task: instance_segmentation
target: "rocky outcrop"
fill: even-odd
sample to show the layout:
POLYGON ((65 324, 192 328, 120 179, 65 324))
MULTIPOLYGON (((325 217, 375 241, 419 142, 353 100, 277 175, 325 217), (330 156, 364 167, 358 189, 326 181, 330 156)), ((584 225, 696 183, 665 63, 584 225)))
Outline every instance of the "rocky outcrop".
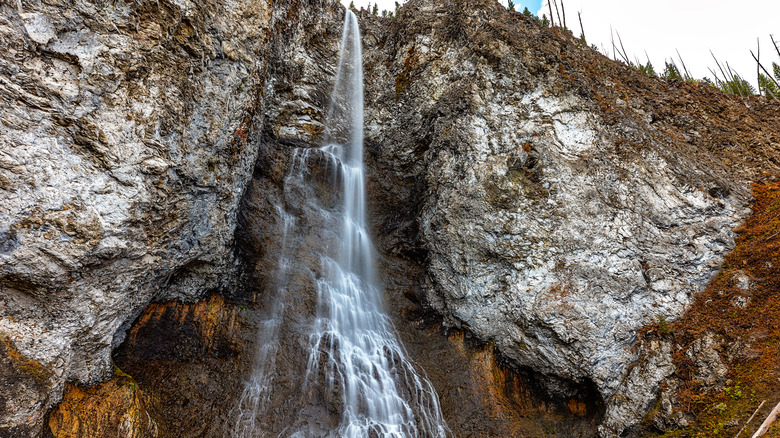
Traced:
POLYGON ((121 343, 130 324, 152 300, 196 300, 208 291, 234 289, 236 277, 231 249, 238 204, 258 153, 257 135, 266 80, 295 83, 294 72, 268 72, 270 58, 303 29, 302 22, 327 12, 342 13, 333 1, 310 2, 304 9, 298 1, 184 1, 98 2, 71 0, 57 3, 19 1, 0 4, 0 172, 0 331, 5 346, 4 366, 10 350, 18 360, 8 364, 19 376, 0 388, 0 436, 38 435, 46 409, 60 399, 66 380, 90 385, 111 374, 111 350, 121 343))
POLYGON ((114 378, 87 389, 83 389, 70 384, 63 400, 50 414, 48 423, 50 431, 55 438, 89 438, 101 436, 136 438, 156 438, 158 434, 157 426, 146 409, 142 392, 131 377, 117 370, 114 378))
POLYGON ((674 371, 669 341, 639 342, 640 328, 677 319, 718 270, 724 256, 734 245, 734 229, 749 213, 750 192, 746 180, 776 173, 776 141, 761 120, 765 117, 777 125, 776 106, 727 98, 711 87, 654 79, 605 58, 568 34, 544 29, 527 17, 506 11, 493 1, 440 2, 411 1, 392 24, 367 25, 367 135, 376 168, 375 191, 386 212, 379 229, 390 235, 380 239, 389 253, 425 260, 429 277, 425 298, 449 325, 468 330, 494 345, 517 366, 537 370, 553 392, 566 393, 573 386, 595 384, 606 406, 600 434, 613 437, 639 422, 654 403, 660 383, 674 371))
POLYGON ((696 299, 683 316, 660 333, 673 344, 675 374, 664 384, 657 404, 647 418, 656 430, 686 435, 715 436, 752 435, 759 427, 762 421, 755 421, 766 417, 774 406, 768 401, 780 398, 780 350, 776 347, 780 341, 780 306, 777 299, 780 294, 780 284, 775 280, 780 274, 777 258, 780 248, 780 208, 780 184, 776 180, 753 184, 752 191, 755 198, 752 215, 737 230, 737 245, 724 260, 723 267, 717 276, 696 299), (754 422, 747 421, 755 412, 754 422), (761 400, 768 400, 761 408, 761 400))
MULTIPOLYGON (((221 296, 211 296, 208 300, 193 304, 184 304, 177 302, 153 303, 144 311, 130 331, 125 342, 114 352, 113 359, 122 370, 133 376, 143 394, 141 400, 150 416, 155 421, 157 437, 172 438, 185 436, 222 437, 233 421, 231 413, 242 390, 246 375, 250 373, 257 345, 257 316, 245 306, 227 303, 221 296)), ((102 427, 114 427, 116 420, 110 417, 102 427)))

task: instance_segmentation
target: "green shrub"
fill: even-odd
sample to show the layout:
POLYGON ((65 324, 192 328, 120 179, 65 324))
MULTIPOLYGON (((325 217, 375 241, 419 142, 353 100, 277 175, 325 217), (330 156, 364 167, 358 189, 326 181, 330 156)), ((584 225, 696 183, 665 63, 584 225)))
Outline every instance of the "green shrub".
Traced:
POLYGON ((725 93, 732 94, 736 94, 742 96, 751 96, 756 94, 755 88, 746 80, 737 74, 735 72, 732 79, 719 81, 717 85, 719 89, 725 93))
POLYGON ((677 66, 673 63, 665 62, 665 69, 663 77, 667 79, 673 79, 684 80, 684 79, 679 70, 677 66))
POLYGON ((653 77, 657 76, 657 75, 651 62, 650 63, 649 59, 645 65, 639 64, 636 68, 640 71, 644 73, 648 76, 653 77))

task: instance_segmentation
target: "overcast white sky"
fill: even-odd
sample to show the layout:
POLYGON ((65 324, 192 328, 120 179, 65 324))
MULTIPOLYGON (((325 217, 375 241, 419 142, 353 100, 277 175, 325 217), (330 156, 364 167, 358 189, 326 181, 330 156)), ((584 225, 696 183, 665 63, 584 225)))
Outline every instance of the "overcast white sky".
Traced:
MULTIPOLYGON (((775 40, 780 42, 780 0, 741 0, 737 2, 721 0, 563 0, 567 14, 567 26, 579 36, 580 30, 576 12, 582 12, 583 25, 588 42, 607 49, 612 58, 610 27, 619 33, 624 45, 632 60, 635 55, 643 64, 646 60, 645 51, 659 74, 663 69, 665 60, 673 56, 681 68, 677 55, 678 50, 693 77, 713 77, 708 68, 716 68, 710 50, 723 62, 727 61, 732 68, 755 85, 756 79, 756 65, 750 54, 750 50, 756 51, 756 38, 760 38, 762 63, 771 71, 771 60, 780 63, 780 59, 769 39, 770 34, 775 35, 775 40)), ((548 14, 547 0, 528 0, 515 0, 516 9, 521 10, 527 5, 531 11, 540 8, 542 13, 548 14)), ((395 0, 353 0, 357 7, 378 4, 380 9, 394 10, 395 0)), ((351 0, 340 0, 347 6, 351 0)), ((508 0, 499 0, 505 6, 508 0)))

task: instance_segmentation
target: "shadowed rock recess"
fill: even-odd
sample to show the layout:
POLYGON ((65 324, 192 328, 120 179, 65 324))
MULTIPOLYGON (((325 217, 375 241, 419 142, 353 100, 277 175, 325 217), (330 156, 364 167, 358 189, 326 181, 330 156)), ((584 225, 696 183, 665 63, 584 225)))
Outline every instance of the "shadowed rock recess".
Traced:
MULTIPOLYGON (((440 396, 443 412, 454 436, 640 436, 649 428, 636 428, 657 402, 660 389, 675 370, 668 338, 640 336, 644 327, 679 319, 716 273, 736 240, 733 229, 751 215, 750 183, 777 179, 780 160, 780 106, 760 98, 738 99, 704 85, 650 78, 591 50, 570 34, 545 28, 491 0, 410 0, 393 19, 360 14, 365 72, 365 116, 369 209, 392 316, 412 359, 425 369, 440 396)), ((257 349, 254 333, 267 306, 283 227, 276 206, 292 148, 319 146, 336 64, 344 7, 332 0, 85 1, 37 2, 22 0, 0 3, 0 287, 0 437, 79 436, 114 430, 120 436, 222 436, 257 349)), ((703 337, 691 360, 719 368, 701 373, 723 375, 723 364, 703 337)), ((656 424, 673 424, 654 412, 656 424)))

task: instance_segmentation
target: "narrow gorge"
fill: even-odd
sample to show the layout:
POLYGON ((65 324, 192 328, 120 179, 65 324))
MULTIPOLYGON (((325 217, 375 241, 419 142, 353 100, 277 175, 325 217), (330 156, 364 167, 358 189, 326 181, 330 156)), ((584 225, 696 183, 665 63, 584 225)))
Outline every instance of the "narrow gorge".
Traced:
POLYGON ((780 104, 760 97, 738 98, 704 84, 652 77, 600 54, 563 29, 546 27, 491 0, 409 0, 393 18, 348 11, 336 0, 20 1, 0 5, 0 183, 0 437, 202 437, 319 436, 590 437, 734 436, 761 401, 780 403, 780 310, 776 305, 780 222, 780 104))

